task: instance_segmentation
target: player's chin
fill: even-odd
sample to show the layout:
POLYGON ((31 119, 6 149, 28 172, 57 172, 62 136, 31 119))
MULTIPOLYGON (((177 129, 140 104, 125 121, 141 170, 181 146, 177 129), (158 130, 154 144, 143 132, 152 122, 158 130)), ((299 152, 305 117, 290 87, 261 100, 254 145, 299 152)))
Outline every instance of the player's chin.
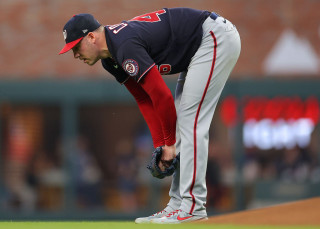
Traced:
POLYGON ((90 66, 94 65, 97 61, 87 61, 86 63, 90 66))
POLYGON ((99 59, 96 59, 92 60, 87 60, 86 63, 90 66, 94 65, 99 59))

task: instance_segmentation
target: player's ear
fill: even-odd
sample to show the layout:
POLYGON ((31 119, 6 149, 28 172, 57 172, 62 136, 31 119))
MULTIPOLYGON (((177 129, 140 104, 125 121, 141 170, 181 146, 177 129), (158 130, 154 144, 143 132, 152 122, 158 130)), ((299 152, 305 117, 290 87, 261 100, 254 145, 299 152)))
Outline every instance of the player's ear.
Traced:
POLYGON ((88 37, 90 41, 95 42, 96 36, 93 32, 89 32, 87 35, 87 37, 88 37))

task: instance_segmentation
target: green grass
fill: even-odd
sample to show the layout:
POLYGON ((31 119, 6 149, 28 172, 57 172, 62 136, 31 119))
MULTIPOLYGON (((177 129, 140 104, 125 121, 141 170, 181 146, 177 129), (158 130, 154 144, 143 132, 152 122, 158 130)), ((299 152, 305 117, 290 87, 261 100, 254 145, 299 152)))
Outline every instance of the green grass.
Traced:
POLYGON ((204 229, 264 229, 319 229, 319 226, 245 226, 227 225, 191 224, 167 225, 143 224, 136 224, 133 222, 116 222, 111 221, 101 222, 103 221, 95 222, 83 222, 77 221, 79 222, 0 222, 0 229, 110 229, 157 229, 163 228, 168 229, 172 228, 179 229, 192 229, 190 228, 204 229))

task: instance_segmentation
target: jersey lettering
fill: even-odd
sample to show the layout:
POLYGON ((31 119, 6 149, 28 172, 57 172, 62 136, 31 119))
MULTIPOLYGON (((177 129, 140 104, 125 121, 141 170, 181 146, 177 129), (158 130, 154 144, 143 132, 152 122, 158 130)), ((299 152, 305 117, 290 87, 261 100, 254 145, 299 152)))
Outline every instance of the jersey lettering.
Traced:
POLYGON ((161 64, 160 66, 156 65, 161 75, 162 74, 169 74, 171 72, 171 68, 172 69, 170 64, 161 64))
POLYGON ((121 30, 127 26, 129 24, 125 23, 119 23, 121 24, 117 24, 107 27, 110 29, 108 30, 113 30, 113 33, 116 34, 121 30), (119 29, 116 29, 117 28, 119 29))
POLYGON ((161 10, 157 11, 149 13, 135 17, 128 21, 133 21, 150 22, 157 22, 161 21, 160 17, 158 16, 167 12, 164 10, 161 10))

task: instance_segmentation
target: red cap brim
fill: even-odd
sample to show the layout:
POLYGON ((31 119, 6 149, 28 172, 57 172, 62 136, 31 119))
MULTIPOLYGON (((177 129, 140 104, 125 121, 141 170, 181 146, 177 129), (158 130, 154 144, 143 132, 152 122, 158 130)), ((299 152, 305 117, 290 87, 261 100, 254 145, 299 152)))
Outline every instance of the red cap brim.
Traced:
POLYGON ((71 42, 67 43, 66 44, 60 52, 59 54, 62 54, 67 52, 80 42, 83 38, 83 37, 80 38, 71 42))

